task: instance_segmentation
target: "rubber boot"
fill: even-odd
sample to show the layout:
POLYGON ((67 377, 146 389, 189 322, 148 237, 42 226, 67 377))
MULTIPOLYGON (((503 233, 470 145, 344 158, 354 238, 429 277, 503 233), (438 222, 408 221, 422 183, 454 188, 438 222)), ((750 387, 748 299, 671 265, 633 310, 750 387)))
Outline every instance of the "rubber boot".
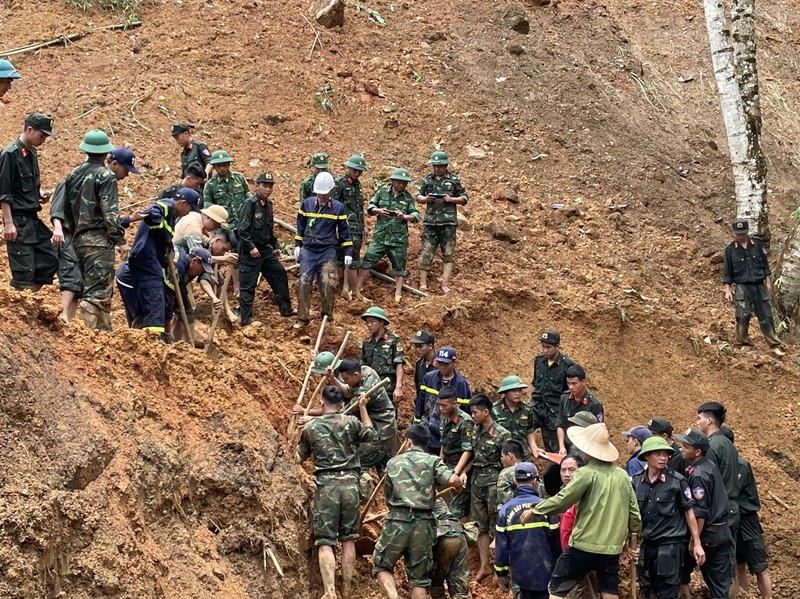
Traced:
POLYGON ((309 321, 309 314, 311 294, 312 281, 302 274, 298 279, 297 286, 298 310, 298 321, 307 324, 309 321))
POLYGON ((741 345, 749 346, 753 344, 748 336, 749 322, 736 321, 736 344, 741 345))
POLYGON ((97 307, 85 301, 81 301, 79 305, 78 314, 80 319, 85 323, 88 328, 96 330, 99 326, 101 318, 100 312, 97 307))

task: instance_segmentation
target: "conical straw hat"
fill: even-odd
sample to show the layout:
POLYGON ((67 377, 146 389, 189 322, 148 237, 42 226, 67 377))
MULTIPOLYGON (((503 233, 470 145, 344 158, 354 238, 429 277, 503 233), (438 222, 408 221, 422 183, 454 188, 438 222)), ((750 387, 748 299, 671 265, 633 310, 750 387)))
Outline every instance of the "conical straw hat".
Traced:
POLYGON ((593 458, 606 462, 615 462, 619 456, 619 453, 615 446, 610 442, 607 428, 605 423, 599 423, 586 427, 574 426, 567 429, 567 436, 576 448, 593 458))

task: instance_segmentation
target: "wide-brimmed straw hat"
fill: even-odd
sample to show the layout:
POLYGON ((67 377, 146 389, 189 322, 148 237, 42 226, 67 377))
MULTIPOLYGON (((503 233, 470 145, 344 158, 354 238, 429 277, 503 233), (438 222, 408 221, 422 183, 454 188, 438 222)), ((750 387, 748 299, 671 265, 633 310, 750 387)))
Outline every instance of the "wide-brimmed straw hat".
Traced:
POLYGON ((615 462, 619 456, 619 453, 615 446, 610 442, 609 434, 605 423, 599 423, 586 427, 574 426, 567 429, 567 436, 576 448, 593 458, 606 462, 615 462))

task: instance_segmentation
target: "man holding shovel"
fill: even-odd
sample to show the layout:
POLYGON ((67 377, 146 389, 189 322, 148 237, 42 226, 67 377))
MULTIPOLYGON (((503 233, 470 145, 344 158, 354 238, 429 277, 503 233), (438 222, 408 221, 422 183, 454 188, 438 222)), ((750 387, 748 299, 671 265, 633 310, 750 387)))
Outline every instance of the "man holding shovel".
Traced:
POLYGON ((378 439, 366 408, 369 398, 363 395, 359 400, 360 420, 354 416, 340 413, 345 398, 336 386, 327 386, 322 393, 322 414, 304 425, 297 449, 297 461, 302 462, 311 456, 314 464, 314 479, 316 487, 313 511, 315 544, 318 548, 319 566, 325 592, 322 599, 336 599, 335 582, 335 556, 334 552, 337 542, 342 542, 342 596, 346 599, 350 598, 356 556, 355 542, 359 534, 359 445, 378 439))

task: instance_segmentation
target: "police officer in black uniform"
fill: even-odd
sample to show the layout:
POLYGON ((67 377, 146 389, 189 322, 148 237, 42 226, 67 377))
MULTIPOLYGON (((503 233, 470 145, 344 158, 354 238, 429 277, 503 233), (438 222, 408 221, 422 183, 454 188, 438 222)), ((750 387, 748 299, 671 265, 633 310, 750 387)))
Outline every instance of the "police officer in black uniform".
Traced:
POLYGON ((415 413, 414 422, 421 422, 421 417, 416 416, 417 414, 421 415, 424 411, 424 407, 423 403, 425 394, 421 392, 421 388, 425 374, 437 370, 434 362, 435 356, 434 343, 435 345, 435 339, 434 335, 427 331, 421 330, 411 340, 419 357, 415 362, 414 371, 415 395, 415 413))
MULTIPOLYGON (((708 438, 697 429, 690 429, 686 435, 676 435, 676 440, 680 443, 682 456, 690 464, 687 470, 690 491, 695 502, 694 510, 700 532, 700 538, 706 559, 704 564, 700 565, 701 573, 709 591, 711 599, 727 599, 732 581, 731 563, 733 548, 733 540, 728 523, 729 501, 720 472, 716 465, 706 457, 709 447, 708 438)), ((688 557, 682 572, 681 585, 688 585, 692 570, 695 564, 693 559, 688 557)))
POLYGON ((747 220, 739 219, 731 223, 734 241, 726 247, 724 255, 723 276, 724 291, 726 300, 734 302, 736 321, 736 343, 740 345, 752 345, 748 332, 751 313, 756 314, 763 335, 769 346, 777 350, 777 354, 784 355, 780 348, 781 342, 776 335, 770 298, 772 293, 771 274, 766 251, 760 239, 749 236, 749 225, 747 220), (736 289, 730 289, 733 284, 736 289))
POLYGON ((249 196, 242 205, 237 232, 239 240, 240 295, 240 317, 242 326, 252 324, 254 295, 258 282, 259 274, 263 274, 275 295, 281 315, 287 317, 297 313, 292 309, 286 270, 278 259, 280 252, 280 246, 273 229, 274 224, 273 205, 270 198, 274 184, 274 177, 266 172, 256 177, 256 193, 249 196))
POLYGON ((177 144, 182 148, 181 155, 181 178, 185 177, 187 170, 189 164, 196 162, 201 163, 206 174, 206 178, 210 177, 212 169, 210 162, 212 154, 207 145, 192 138, 189 125, 182 123, 177 123, 172 126, 171 133, 177 144))
POLYGON ((11 285, 16 288, 37 291, 44 285, 53 283, 53 278, 58 269, 58 255, 55 247, 51 242, 52 233, 38 216, 43 204, 49 200, 50 194, 40 192, 40 175, 37 150, 52 133, 53 119, 45 114, 36 112, 26 117, 21 135, 0 152, 0 199, 9 264, 12 276, 11 285))
POLYGON ((674 451, 673 455, 669 458, 668 467, 671 471, 679 473, 686 477, 686 469, 688 465, 683 459, 680 453, 680 446, 672 439, 673 431, 673 427, 668 419, 661 417, 652 417, 648 424, 648 429, 652 432, 654 436, 658 436, 666 440, 671 446, 674 451))
POLYGON ((687 480, 681 474, 671 471, 667 466, 669 458, 674 451, 667 441, 660 437, 655 436, 645 440, 638 456, 639 460, 647 463, 647 467, 642 474, 634 476, 632 480, 642 518, 642 545, 638 555, 639 580, 644 596, 660 599, 678 599, 680 590, 680 571, 684 556, 687 533, 691 533, 691 545, 694 558, 701 566, 705 558, 693 509, 695 505, 687 480))
POLYGON ((560 352, 560 334, 551 330, 546 330, 541 334, 539 339, 543 352, 535 358, 532 385, 532 402, 537 421, 536 426, 541 429, 545 450, 558 453, 559 447, 556 429, 560 424, 559 414, 561 397, 568 389, 566 378, 566 369, 574 364, 573 360, 560 352))
POLYGON ((203 186, 206 180, 206 176, 203 164, 199 162, 193 162, 188 165, 184 176, 180 181, 163 189, 159 194, 158 199, 176 199, 181 188, 189 188, 202 193, 203 186))

